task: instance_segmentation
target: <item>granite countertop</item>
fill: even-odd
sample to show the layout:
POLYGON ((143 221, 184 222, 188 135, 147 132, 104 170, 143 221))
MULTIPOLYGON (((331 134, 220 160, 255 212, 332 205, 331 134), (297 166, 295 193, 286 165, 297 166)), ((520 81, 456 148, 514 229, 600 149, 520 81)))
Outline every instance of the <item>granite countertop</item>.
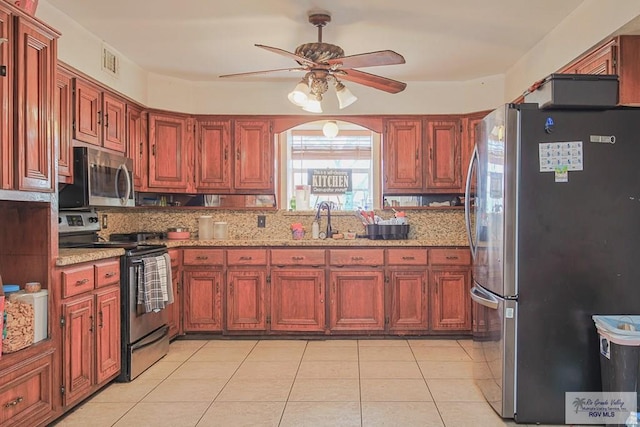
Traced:
MULTIPOLYGON (((305 239, 298 240, 290 239, 272 239, 268 240, 248 239, 214 240, 150 240, 145 243, 151 244, 165 244, 168 248, 205 247, 313 247, 327 248, 338 247, 382 248, 389 247, 467 247, 466 242, 452 241, 414 239, 398 240, 375 240, 359 238, 353 240, 341 239, 327 239, 323 240, 305 239)), ((72 249, 59 249, 59 255, 55 266, 63 266, 120 256, 124 254, 124 249, 117 249, 76 248, 72 249)))

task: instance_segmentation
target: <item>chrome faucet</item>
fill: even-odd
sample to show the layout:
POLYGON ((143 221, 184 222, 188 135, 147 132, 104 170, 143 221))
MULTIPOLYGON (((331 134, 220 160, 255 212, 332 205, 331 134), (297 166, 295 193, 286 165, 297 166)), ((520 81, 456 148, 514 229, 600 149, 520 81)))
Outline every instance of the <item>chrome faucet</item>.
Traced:
POLYGON ((320 224, 321 213, 322 209, 327 211, 327 217, 326 238, 332 238, 331 215, 331 205, 328 201, 323 201, 319 203, 317 213, 315 218, 318 222, 320 224))

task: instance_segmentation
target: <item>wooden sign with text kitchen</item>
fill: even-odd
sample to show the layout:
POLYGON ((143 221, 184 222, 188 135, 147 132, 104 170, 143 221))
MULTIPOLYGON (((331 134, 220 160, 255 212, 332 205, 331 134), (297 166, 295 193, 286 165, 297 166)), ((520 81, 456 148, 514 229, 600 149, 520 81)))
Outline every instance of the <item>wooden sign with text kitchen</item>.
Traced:
POLYGON ((343 194, 352 191, 352 169, 308 169, 308 181, 311 185, 311 194, 343 194))

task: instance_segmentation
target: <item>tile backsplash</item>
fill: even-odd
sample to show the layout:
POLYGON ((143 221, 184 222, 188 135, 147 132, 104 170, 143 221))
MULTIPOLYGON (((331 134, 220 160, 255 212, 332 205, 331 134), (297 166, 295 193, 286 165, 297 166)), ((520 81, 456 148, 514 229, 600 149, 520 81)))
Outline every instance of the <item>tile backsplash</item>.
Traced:
MULTIPOLYGON (((311 211, 298 212, 284 211, 260 211, 205 209, 192 210, 171 208, 163 209, 154 208, 148 209, 135 208, 135 209, 98 210, 99 215, 107 215, 108 227, 100 232, 101 237, 108 239, 110 234, 136 232, 166 232, 168 228, 180 227, 189 229, 192 238, 197 238, 198 218, 203 215, 211 215, 214 222, 227 222, 229 239, 252 240, 284 240, 291 239, 291 223, 302 223, 306 231, 304 239, 311 239, 311 227, 316 213, 311 211), (258 216, 264 216, 266 220, 263 228, 258 226, 258 216)), ((446 209, 441 210, 419 210, 406 212, 408 222, 410 226, 409 239, 442 242, 443 245, 466 246, 467 242, 463 211, 458 209, 446 209)), ((364 227, 354 212, 336 211, 331 214, 332 229, 343 233, 349 231, 365 234, 364 227)), ((320 221, 320 230, 325 230, 327 221, 326 212, 323 212, 320 221)), ((375 211, 379 216, 385 219, 391 218, 393 214, 389 211, 375 211)))

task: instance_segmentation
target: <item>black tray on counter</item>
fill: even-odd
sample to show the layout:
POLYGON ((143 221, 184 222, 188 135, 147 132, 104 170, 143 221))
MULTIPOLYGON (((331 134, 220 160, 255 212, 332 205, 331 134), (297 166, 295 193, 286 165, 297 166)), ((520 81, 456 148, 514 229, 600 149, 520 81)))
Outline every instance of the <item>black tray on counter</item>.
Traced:
POLYGON ((408 239, 409 229, 409 224, 393 224, 389 225, 385 224, 370 224, 366 226, 367 230, 367 237, 372 240, 382 239, 387 240, 397 240, 408 239))

